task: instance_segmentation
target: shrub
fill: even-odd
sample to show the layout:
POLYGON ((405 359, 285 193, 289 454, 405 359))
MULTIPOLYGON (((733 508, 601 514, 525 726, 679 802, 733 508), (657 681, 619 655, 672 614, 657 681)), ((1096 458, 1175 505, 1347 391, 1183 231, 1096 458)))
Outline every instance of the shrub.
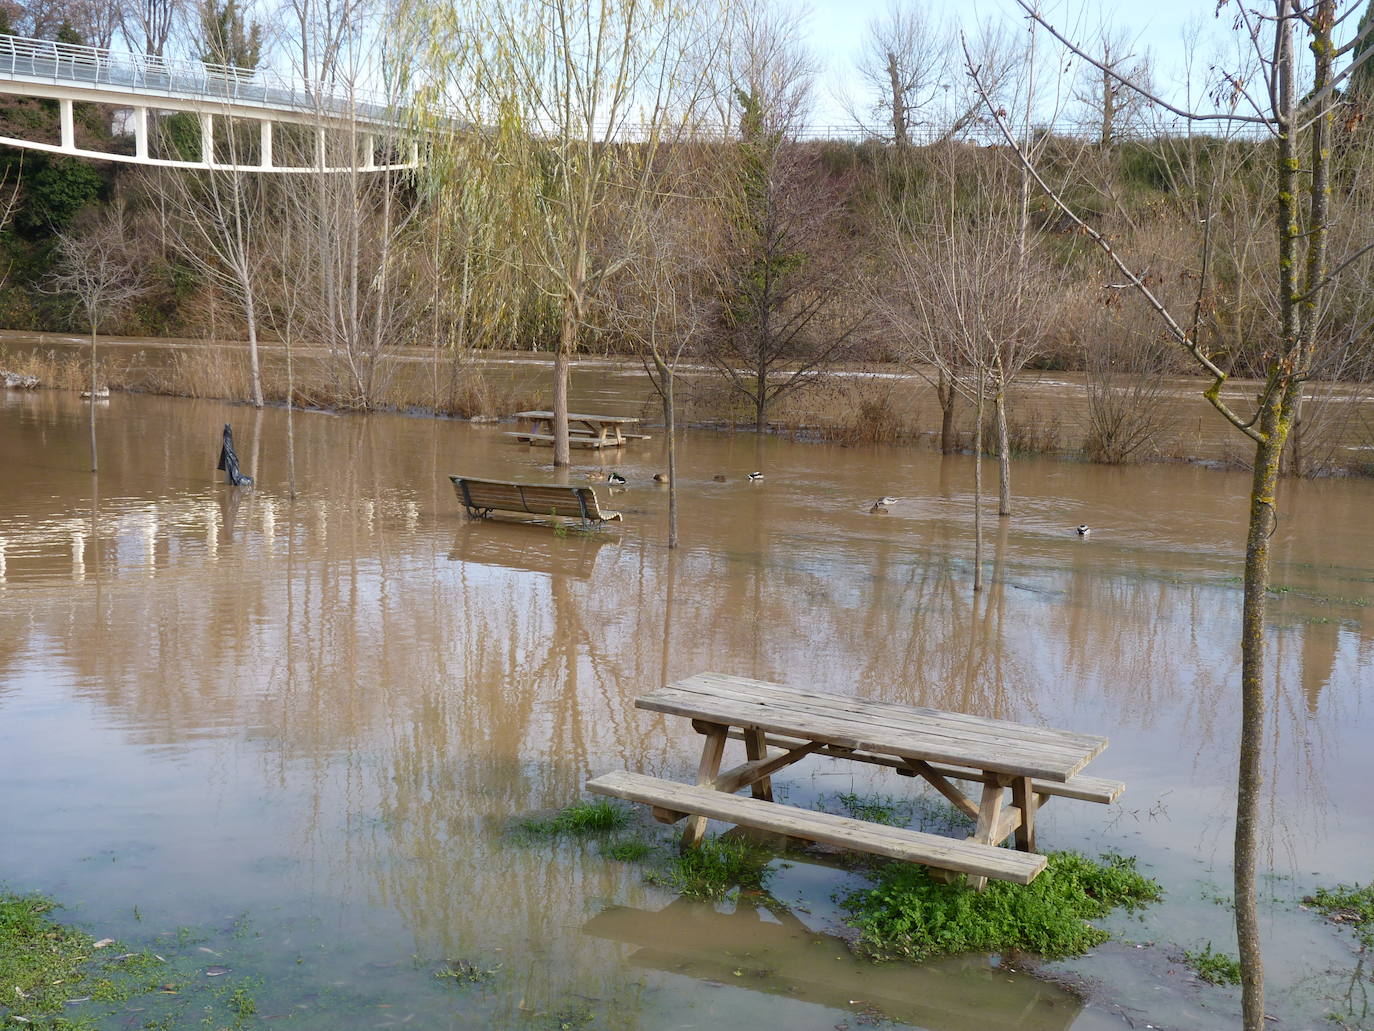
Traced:
POLYGON ((1130 910, 1160 898, 1160 885, 1136 871, 1134 860, 1107 854, 1099 863, 1073 852, 1051 853, 1047 868, 1028 886, 993 880, 981 894, 961 884, 937 882, 925 867, 895 862, 881 869, 874 887, 852 893, 842 901, 861 934, 859 946, 877 957, 896 956, 917 960, 943 954, 1024 950, 1052 958, 1077 955, 1107 939, 1108 933, 1087 922, 1122 906, 1130 910))

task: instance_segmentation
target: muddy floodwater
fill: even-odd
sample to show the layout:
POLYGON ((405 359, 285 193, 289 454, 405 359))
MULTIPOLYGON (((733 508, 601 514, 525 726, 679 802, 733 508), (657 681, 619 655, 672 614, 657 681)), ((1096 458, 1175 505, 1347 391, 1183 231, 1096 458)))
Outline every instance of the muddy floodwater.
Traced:
MULTIPOLYGON (((286 496, 286 412, 123 394, 99 408, 100 477, 90 475, 85 405, 72 394, 0 392, 0 885, 53 894, 92 933, 191 956, 229 984, 252 984, 257 1008, 243 1026, 315 1028, 838 1028, 881 1022, 944 1031, 1234 1027, 1236 991, 1202 986, 1178 960, 1179 949, 1234 950, 1229 906, 1244 474, 1177 465, 1108 468, 1055 459, 1016 463, 1014 519, 988 518, 986 592, 972 595, 971 459, 913 448, 843 447, 693 430, 681 438, 681 549, 666 551, 662 435, 613 455, 577 454, 567 482, 615 467, 629 487, 603 500, 625 523, 593 536, 465 518, 446 475, 550 480, 549 453, 510 443, 509 427, 383 415, 297 414, 298 500, 286 496), (864 881, 825 856, 776 862, 771 895, 717 906, 679 901, 588 839, 522 840, 511 821, 577 800, 588 777, 616 768, 690 780, 699 740, 681 720, 634 710, 635 695, 706 669, 1107 735, 1112 743, 1088 771, 1129 785, 1112 807, 1057 799, 1040 817, 1040 846, 1133 855, 1167 892, 1161 905, 1107 920, 1117 941, 1033 974, 981 954, 918 966, 862 962, 845 949, 837 894, 864 881), (225 487, 214 468, 222 423, 231 422, 251 491, 225 487), (434 975, 455 966, 481 973, 463 983, 434 975), (899 497, 886 516, 867 513, 882 494, 899 497)), ((1371 1026, 1369 967, 1359 967, 1351 937, 1300 905, 1314 887, 1374 877, 1374 481, 1285 482, 1275 543, 1263 922, 1274 1027, 1371 1026)), ((791 804, 826 805, 843 792, 913 793, 911 781, 813 756, 776 779, 791 804)), ((582 373, 573 402, 638 413, 644 382, 582 373)))

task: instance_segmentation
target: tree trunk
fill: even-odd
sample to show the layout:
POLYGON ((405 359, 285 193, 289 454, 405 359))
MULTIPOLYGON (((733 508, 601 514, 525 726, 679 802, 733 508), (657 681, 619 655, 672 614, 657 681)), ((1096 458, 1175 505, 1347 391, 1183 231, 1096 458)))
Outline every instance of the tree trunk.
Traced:
POLYGON ((973 590, 977 592, 982 590, 982 572, 981 561, 982 555, 981 516, 982 468, 984 404, 984 392, 981 373, 980 374, 976 407, 974 450, 974 525, 975 534, 973 590))
POLYGON ((559 341, 555 355, 553 393, 553 414, 554 456, 553 461, 554 467, 565 467, 570 465, 568 389, 571 358, 576 330, 576 322, 573 313, 565 308, 559 341))
POLYGON ((994 402, 999 468, 999 499, 998 516, 1003 517, 1011 515, 1010 486, 1010 478, 1011 474, 1008 433, 1005 408, 1005 396, 1002 391, 995 395, 994 402))
POLYGON ((896 54, 889 50, 887 54, 887 70, 890 82, 891 96, 892 125, 895 143, 900 154, 905 155, 909 144, 909 138, 906 114, 906 107, 901 82, 896 54))
POLYGON ((258 348, 256 310, 251 286, 246 286, 244 292, 245 312, 249 345, 252 403, 257 408, 262 408, 264 402, 261 381, 258 348))
POLYGON ((1242 1007, 1244 1028, 1252 1031, 1264 1028, 1264 977, 1257 903, 1256 872, 1260 793, 1263 781, 1262 755, 1265 715, 1265 619, 1270 578, 1269 539, 1276 523, 1275 493, 1288 424, 1277 397, 1270 399, 1261 416, 1261 431, 1266 439, 1256 445, 1245 559, 1242 635, 1242 709, 1239 750, 1234 853, 1234 906, 1239 956, 1242 970, 1242 1007))
POLYGON ((665 431, 667 438, 667 471, 669 486, 668 519, 668 548, 675 549, 678 545, 678 532, 677 507, 678 497, 676 476, 675 413, 673 372, 662 365, 660 371, 662 386, 662 399, 665 421, 665 431))
POLYGON ((97 379, 97 343, 95 327, 91 327, 90 351, 91 355, 90 368, 90 397, 89 426, 91 461, 91 472, 98 472, 96 433, 97 379))
POLYGON ((954 427, 954 408, 957 395, 950 377, 942 367, 938 372, 937 387, 937 395, 941 408, 941 426, 940 447, 941 453, 947 455, 955 452, 954 427))

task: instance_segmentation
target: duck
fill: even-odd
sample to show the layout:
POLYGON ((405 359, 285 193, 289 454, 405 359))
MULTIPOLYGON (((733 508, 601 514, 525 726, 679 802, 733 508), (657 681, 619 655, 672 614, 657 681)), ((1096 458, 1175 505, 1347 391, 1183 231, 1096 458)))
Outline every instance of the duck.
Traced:
POLYGON ((875 503, 876 506, 885 507, 896 503, 899 499, 895 497, 884 495, 878 499, 875 503))
POLYGON ((756 483, 762 481, 765 475, 758 471, 753 472, 749 473, 747 479, 751 482, 756 483))
POLYGON ((1085 538, 1089 536, 1091 532, 1091 528, 1085 524, 1081 524, 1075 528, 1078 536, 1085 538))
POLYGON ((714 482, 722 483, 727 482, 727 477, 722 474, 717 474, 712 477, 714 482))
POLYGON ((622 475, 615 471, 610 471, 606 477, 606 483, 614 485, 623 485, 627 483, 627 479, 622 475))
POLYGON ((887 514, 890 510, 881 502, 885 499, 881 499, 872 505, 869 510, 869 514, 887 514))
POLYGON ((666 484, 669 482, 669 478, 668 474, 660 472, 654 474, 653 479, 654 483, 666 484))

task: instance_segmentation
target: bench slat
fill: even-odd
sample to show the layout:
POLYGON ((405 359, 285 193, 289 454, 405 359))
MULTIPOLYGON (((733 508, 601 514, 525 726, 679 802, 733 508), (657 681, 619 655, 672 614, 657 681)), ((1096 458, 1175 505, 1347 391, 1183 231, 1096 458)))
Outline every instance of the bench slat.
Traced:
POLYGON ((816 812, 622 771, 613 771, 588 782, 586 790, 670 810, 687 812, 743 826, 944 869, 1027 884, 1044 869, 1047 861, 1043 855, 1016 851, 910 830, 885 826, 827 813, 816 812))
POLYGON ((550 484, 522 484, 505 481, 484 480, 450 475, 459 502, 470 508, 525 513, 538 516, 553 516, 582 519, 584 505, 587 518, 596 521, 620 520, 620 513, 601 510, 594 491, 591 487, 550 484))
MULTIPOLYGON (((1077 774, 1064 782, 1032 779, 1033 790, 1039 794, 1105 804, 1114 803, 1125 791, 1125 782, 1077 774)), ((901 760, 858 750, 836 749, 826 746, 817 750, 817 754, 903 770, 905 765, 901 760)), ((934 771, 948 778, 981 782, 984 776, 981 772, 935 763, 928 763, 934 771)), ((804 744, 801 740, 781 735, 768 734, 765 741, 768 745, 789 750, 804 744)), ((728 732, 729 737, 736 740, 745 740, 745 733, 733 729, 728 732)))

